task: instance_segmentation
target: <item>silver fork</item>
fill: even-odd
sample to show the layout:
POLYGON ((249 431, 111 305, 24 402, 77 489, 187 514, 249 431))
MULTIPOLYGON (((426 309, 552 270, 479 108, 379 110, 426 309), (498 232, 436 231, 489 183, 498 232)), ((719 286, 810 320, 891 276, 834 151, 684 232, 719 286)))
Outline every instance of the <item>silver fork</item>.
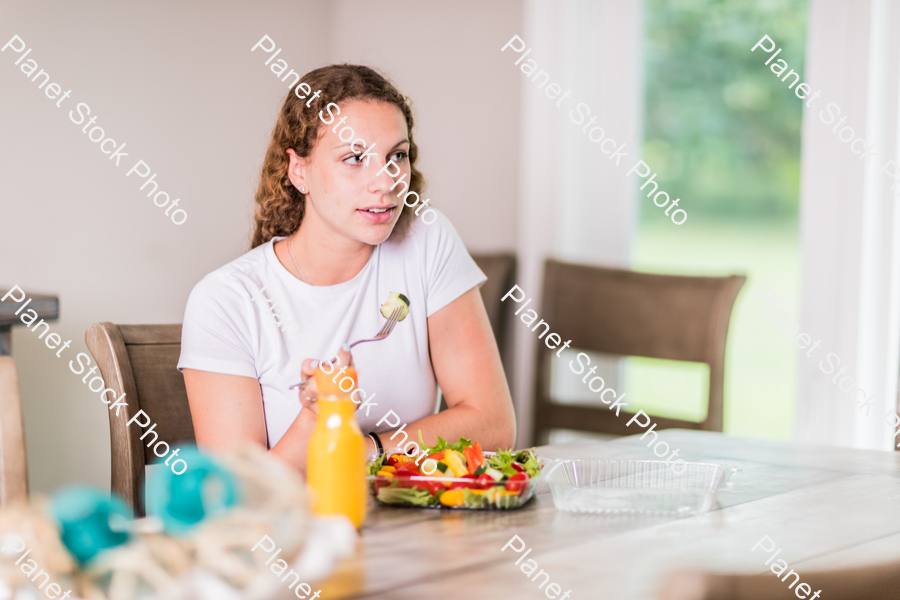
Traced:
MULTIPOLYGON (((399 319, 399 317, 403 310, 402 306, 396 306, 387 321, 378 333, 373 338, 357 340, 348 346, 352 349, 355 346, 362 343, 382 340, 389 336, 399 319)), ((298 389, 302 390, 308 383, 310 379, 306 379, 296 384, 290 386, 289 389, 298 389)))
POLYGON ((368 339, 361 339, 349 345, 351 349, 355 346, 361 343, 375 341, 379 341, 389 336, 399 319, 399 317, 403 310, 403 307, 399 306, 395 306, 393 311, 390 317, 380 331, 376 335, 375 337, 368 339))

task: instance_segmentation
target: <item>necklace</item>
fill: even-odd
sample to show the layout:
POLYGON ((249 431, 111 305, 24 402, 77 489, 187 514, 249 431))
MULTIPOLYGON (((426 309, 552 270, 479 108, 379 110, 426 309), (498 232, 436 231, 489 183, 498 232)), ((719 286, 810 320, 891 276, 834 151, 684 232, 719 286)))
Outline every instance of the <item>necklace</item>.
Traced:
POLYGON ((292 262, 296 270, 303 276, 302 279, 307 283, 312 285, 308 277, 299 266, 297 262, 294 254, 291 247, 291 235, 288 238, 287 244, 290 256, 291 256, 292 262))

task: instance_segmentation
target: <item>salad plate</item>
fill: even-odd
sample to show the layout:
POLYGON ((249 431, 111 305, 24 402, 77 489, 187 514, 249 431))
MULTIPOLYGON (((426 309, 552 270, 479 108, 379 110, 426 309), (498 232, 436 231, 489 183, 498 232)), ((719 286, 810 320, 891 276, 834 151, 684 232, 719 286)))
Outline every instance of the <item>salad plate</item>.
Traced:
POLYGON ((515 451, 483 452, 479 443, 462 438, 452 445, 439 437, 437 446, 425 448, 426 458, 416 465, 415 458, 401 453, 386 454, 369 462, 367 468, 369 487, 377 503, 394 506, 480 510, 520 508, 531 499, 543 471, 544 461, 536 456, 533 449, 515 451), (432 470, 427 475, 423 469, 432 470))

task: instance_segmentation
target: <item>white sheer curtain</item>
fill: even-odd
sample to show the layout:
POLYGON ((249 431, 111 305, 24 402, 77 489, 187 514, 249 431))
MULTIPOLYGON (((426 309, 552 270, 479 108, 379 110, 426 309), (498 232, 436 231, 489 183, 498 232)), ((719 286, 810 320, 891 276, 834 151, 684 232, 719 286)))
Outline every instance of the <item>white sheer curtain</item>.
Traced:
MULTIPOLYGON (((520 195, 517 238, 519 261, 518 283, 537 304, 541 295, 543 260, 548 257, 618 266, 627 266, 631 235, 635 219, 634 180, 624 175, 640 157, 640 126, 642 111, 642 56, 643 20, 641 3, 609 0, 569 0, 557 3, 526 0, 522 32, 517 32, 531 51, 518 67, 513 64, 519 57, 510 55, 510 68, 519 69, 530 57, 565 91, 571 90, 571 96, 558 104, 521 72, 522 111, 520 161, 520 195), (625 144, 628 157, 621 159, 619 168, 570 118, 570 112, 578 119, 577 103, 586 103, 605 135, 625 144)), ((534 371, 535 335, 521 323, 513 323, 515 347, 513 390, 518 415, 519 445, 529 443, 534 371)))
POLYGON ((900 217, 890 177, 882 170, 889 159, 900 164, 900 0, 810 0, 805 80, 822 93, 820 99, 804 112, 800 215, 802 270, 800 327, 815 340, 822 340, 821 349, 809 359, 802 350, 798 357, 798 401, 795 430, 797 439, 827 444, 887 450, 893 447, 894 432, 884 416, 897 409, 900 338, 900 217), (875 142, 874 157, 862 161, 819 115, 828 120, 827 103, 835 103, 851 127, 870 144, 875 142), (873 402, 868 415, 838 387, 846 376, 853 378, 853 389, 863 389, 873 402), (840 366, 830 374, 826 358, 829 352, 840 358, 840 366), (848 367, 835 383, 838 368, 848 367))

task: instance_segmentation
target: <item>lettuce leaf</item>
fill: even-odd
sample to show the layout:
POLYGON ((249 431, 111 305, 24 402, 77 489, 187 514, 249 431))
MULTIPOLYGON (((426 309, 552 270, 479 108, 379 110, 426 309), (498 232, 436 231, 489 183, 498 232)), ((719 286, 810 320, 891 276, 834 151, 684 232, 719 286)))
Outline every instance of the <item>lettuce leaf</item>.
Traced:
POLYGON ((499 450, 495 455, 486 458, 488 466, 496 469, 504 475, 508 477, 513 475, 519 472, 510 465, 515 460, 510 450, 499 450))
POLYGON ((390 504, 410 504, 423 506, 431 504, 436 501, 434 496, 429 491, 422 489, 401 487, 393 485, 381 488, 378 491, 377 496, 380 501, 390 504))
POLYGON ((383 466, 384 462, 387 458, 384 454, 372 462, 367 465, 367 475, 376 475, 383 466))
POLYGON ((518 507, 521 503, 521 496, 515 495, 517 496, 503 496, 496 499, 494 504, 497 508, 506 509, 514 508, 518 507))
POLYGON ((497 469, 506 476, 511 476, 518 472, 516 469, 511 466, 513 462, 517 462, 525 469, 525 473, 531 478, 535 477, 540 473, 541 469, 533 449, 519 451, 515 453, 509 450, 501 450, 487 459, 488 466, 497 469))
POLYGON ((484 508, 490 505, 490 502, 484 494, 475 494, 468 488, 463 488, 464 500, 463 505, 467 507, 478 508, 484 508))
POLYGON ((531 449, 519 451, 516 455, 516 461, 523 466, 527 475, 532 478, 537 476, 541 471, 541 467, 535 454, 533 448, 531 449))
MULTIPOLYGON (((531 478, 536 477, 542 470, 533 448, 515 452, 511 450, 500 450, 492 456, 486 458, 487 465, 498 470, 508 477, 515 475, 518 471, 510 465, 514 462, 518 462, 524 469, 526 474, 531 478)), ((418 431, 418 438, 420 446, 427 454, 432 454, 446 450, 451 449, 462 453, 464 448, 473 446, 471 440, 462 437, 456 442, 451 444, 439 436, 436 446, 429 447, 424 444, 421 430, 418 431)))
POLYGON ((447 449, 452 449, 461 453, 465 447, 472 447, 472 441, 461 436, 456 443, 451 444, 439 436, 437 445, 431 447, 425 446, 421 430, 418 430, 418 437, 420 446, 426 453, 428 455, 443 451, 447 449))

